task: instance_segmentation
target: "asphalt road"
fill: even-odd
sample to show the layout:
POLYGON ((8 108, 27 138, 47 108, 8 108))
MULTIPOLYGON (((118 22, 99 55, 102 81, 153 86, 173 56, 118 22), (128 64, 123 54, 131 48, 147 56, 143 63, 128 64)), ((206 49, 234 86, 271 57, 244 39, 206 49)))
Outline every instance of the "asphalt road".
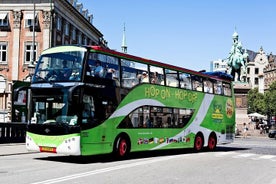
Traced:
POLYGON ((209 152, 193 153, 190 149, 156 152, 144 152, 132 154, 129 159, 120 161, 114 159, 109 155, 85 157, 72 157, 42 153, 24 153, 4 155, 0 156, 0 179, 1 183, 10 184, 42 184, 59 183, 63 184, 67 183, 86 184, 90 183, 105 184, 113 183, 128 184, 144 183, 148 184, 193 183, 197 184, 202 183, 214 184, 218 183, 231 184, 235 183, 250 184, 255 183, 276 184, 276 140, 265 137, 258 138, 254 137, 250 137, 246 139, 237 138, 233 144, 219 146, 215 152, 209 152))

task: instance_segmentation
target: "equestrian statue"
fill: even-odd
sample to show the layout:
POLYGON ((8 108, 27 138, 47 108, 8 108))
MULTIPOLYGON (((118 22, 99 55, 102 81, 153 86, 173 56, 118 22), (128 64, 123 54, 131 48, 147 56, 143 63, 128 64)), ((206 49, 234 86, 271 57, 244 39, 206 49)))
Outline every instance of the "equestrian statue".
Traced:
POLYGON ((238 41, 238 33, 235 31, 233 35, 233 42, 231 50, 228 57, 227 58, 228 72, 230 74, 233 76, 233 80, 241 81, 241 74, 245 73, 246 69, 246 64, 248 56, 247 51, 242 48, 242 45, 240 41, 238 41), (237 72, 237 78, 236 80, 235 76, 237 72))

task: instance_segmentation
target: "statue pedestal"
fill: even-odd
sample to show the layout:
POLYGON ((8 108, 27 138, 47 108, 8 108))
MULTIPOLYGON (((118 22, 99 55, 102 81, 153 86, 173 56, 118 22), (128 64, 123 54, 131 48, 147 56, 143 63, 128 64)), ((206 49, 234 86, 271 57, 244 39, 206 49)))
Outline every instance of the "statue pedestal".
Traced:
POLYGON ((247 98, 248 92, 251 88, 252 87, 248 84, 250 83, 237 81, 232 83, 234 83, 233 87, 234 85, 235 104, 236 110, 236 126, 239 127, 245 123, 247 123, 247 125, 250 121, 249 117, 247 115, 247 98))

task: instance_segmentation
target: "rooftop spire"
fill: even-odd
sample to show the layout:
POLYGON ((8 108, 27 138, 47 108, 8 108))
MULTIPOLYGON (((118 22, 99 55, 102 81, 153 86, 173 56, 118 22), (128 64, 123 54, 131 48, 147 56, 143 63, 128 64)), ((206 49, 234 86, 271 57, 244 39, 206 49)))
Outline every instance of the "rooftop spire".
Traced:
POLYGON ((124 22, 123 36, 121 48, 122 48, 122 52, 127 53, 127 47, 126 42, 125 29, 125 24, 124 22))

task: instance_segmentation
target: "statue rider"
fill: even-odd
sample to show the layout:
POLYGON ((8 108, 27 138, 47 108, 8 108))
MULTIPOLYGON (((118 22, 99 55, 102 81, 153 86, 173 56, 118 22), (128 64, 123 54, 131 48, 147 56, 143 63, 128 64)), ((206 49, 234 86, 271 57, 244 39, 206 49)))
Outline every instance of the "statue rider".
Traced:
POLYGON ((234 81, 236 72, 238 76, 237 79, 239 82, 241 79, 241 74, 243 74, 245 72, 246 66, 245 64, 248 56, 246 52, 246 51, 243 50, 242 45, 240 41, 238 41, 238 33, 235 31, 232 37, 233 37, 233 43, 228 57, 227 58, 227 65, 229 66, 228 71, 233 77, 234 81))

